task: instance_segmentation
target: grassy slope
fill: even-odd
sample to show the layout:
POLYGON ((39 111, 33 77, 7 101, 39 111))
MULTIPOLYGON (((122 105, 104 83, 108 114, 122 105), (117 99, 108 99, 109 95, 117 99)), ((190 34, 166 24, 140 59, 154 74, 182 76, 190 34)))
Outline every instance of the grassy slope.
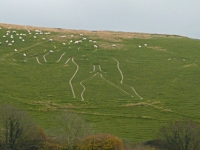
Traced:
POLYGON ((141 34, 131 33, 78 31, 68 30, 61 30, 31 27, 26 27, 32 32, 31 36, 23 27, 12 25, 0 24, 2 28, 0 31, 0 58, 0 66, 1 70, 0 77, 0 98, 2 103, 8 103, 16 105, 23 108, 33 115, 39 124, 43 127, 50 133, 52 128, 59 127, 59 123, 54 121, 58 114, 58 110, 72 109, 84 116, 88 122, 92 123, 97 131, 115 134, 124 139, 136 141, 144 141, 154 138, 159 127, 171 119, 179 119, 186 118, 200 121, 199 103, 200 93, 200 81, 199 77, 200 71, 200 57, 199 53, 200 41, 183 37, 174 36, 141 34), (22 42, 15 33, 13 33, 15 42, 10 48, 5 41, 7 40, 11 41, 10 36, 2 37, 8 30, 26 34, 26 36, 22 36, 26 42, 22 42), (69 82, 78 67, 70 60, 66 66, 65 64, 66 60, 71 57, 80 67, 72 82, 76 97, 74 99, 69 82), (72 44, 68 45, 69 41, 83 39, 78 34, 83 33, 87 40, 80 44, 76 45, 72 44), (34 40, 35 29, 47 31, 51 31, 51 35, 38 35, 34 40), (88 41, 90 39, 97 40, 98 50, 94 52, 93 44, 88 41), (84 95, 84 101, 81 100, 81 95, 83 88, 80 84, 81 80, 86 88, 84 95), (117 63, 113 58, 119 61, 119 65, 123 75, 123 84, 121 84, 121 74, 117 67, 117 63), (132 86, 143 99, 141 100, 133 91, 129 86, 132 86), (42 36, 48 39, 52 38, 54 42, 42 41, 42 36), (49 49, 55 51, 46 55, 47 63, 42 57, 49 52, 49 49), (60 62, 56 63, 64 52, 65 53, 60 62), (59 37, 64 34, 68 37, 62 39, 59 37), (42 65, 37 63, 36 58, 37 57, 42 65), (23 57, 23 53, 27 53, 27 57, 23 57), (98 73, 95 77, 91 78, 95 73, 98 73), (105 80, 101 78, 100 74, 102 74, 105 80), (111 46, 116 43, 116 48, 111 46), (19 52, 14 52, 15 47, 19 52), (95 64, 95 72, 92 72, 95 64), (143 46, 145 42, 148 46, 143 46), (143 45, 139 49, 138 45, 143 45), (65 41, 66 45, 61 44, 65 41), (99 68, 100 65, 102 72, 99 68), (112 84, 106 80, 109 80, 112 84))

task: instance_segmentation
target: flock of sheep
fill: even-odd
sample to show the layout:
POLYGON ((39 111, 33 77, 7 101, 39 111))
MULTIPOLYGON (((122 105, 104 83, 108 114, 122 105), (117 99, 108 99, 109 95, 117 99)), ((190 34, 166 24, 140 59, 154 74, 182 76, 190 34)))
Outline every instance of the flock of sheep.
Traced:
MULTIPOLYGON (((25 29, 26 32, 21 33, 17 33, 20 31, 12 30, 9 28, 8 29, 5 34, 4 36, 3 34, 3 38, 8 39, 4 41, 6 42, 5 43, 9 46, 13 46, 15 42, 14 38, 15 39, 18 38, 21 42, 25 42, 25 40, 26 36, 31 35, 33 36, 33 39, 37 39, 40 35, 49 35, 52 33, 50 32, 45 32, 38 30, 31 31, 26 28, 25 29)), ((82 43, 82 42, 87 40, 87 38, 83 37, 83 34, 79 34, 80 38, 78 39, 83 38, 80 40, 75 40, 77 41, 70 40, 68 43, 69 46, 70 44, 74 44, 76 45, 82 43)), ((97 45, 97 42, 90 39, 89 42, 93 43, 93 47, 94 47, 96 51, 98 47, 97 45)), ((46 41, 47 39, 48 38, 43 36, 41 39, 41 40, 46 41)), ((59 37, 61 38, 66 38, 66 35, 62 35, 62 36, 59 37)), ((15 48, 14 47, 14 52, 18 52, 19 51, 15 48)), ((53 42, 53 39, 48 39, 49 42, 53 42)), ((28 55, 24 53, 23 56, 25 57, 28 55)), ((67 45, 65 42, 61 43, 64 45, 67 45)), ((0 45, 1 45, 4 43, 0 41, 0 45)), ((116 45, 114 44, 111 46, 115 47, 116 45)), ((2 30, 1 26, 0 28, 0 32, 2 30)), ((55 44, 54 46, 54 50, 56 48, 55 44)), ((69 35, 72 37, 75 35, 69 35)), ((48 51, 51 52, 53 52, 53 50, 48 51)))

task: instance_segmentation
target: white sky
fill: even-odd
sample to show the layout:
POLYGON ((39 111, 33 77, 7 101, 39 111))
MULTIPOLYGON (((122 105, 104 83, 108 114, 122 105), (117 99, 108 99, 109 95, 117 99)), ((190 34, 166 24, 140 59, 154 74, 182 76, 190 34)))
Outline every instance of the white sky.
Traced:
POLYGON ((200 39, 200 0, 0 0, 0 22, 5 23, 28 25, 47 27, 51 27, 73 29, 100 30, 125 31, 134 32, 154 33, 163 34, 175 34, 200 39))

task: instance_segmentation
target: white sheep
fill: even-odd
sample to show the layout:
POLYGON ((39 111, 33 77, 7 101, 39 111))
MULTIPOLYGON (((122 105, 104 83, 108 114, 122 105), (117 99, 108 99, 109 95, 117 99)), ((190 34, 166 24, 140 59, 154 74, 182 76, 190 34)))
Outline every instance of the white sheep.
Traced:
POLYGON ((0 45, 2 45, 2 43, 0 41, 0 45))
POLYGON ((12 46, 12 44, 10 43, 8 43, 8 46, 12 46))
POLYGON ((24 52, 23 56, 26 57, 27 56, 24 52))
POLYGON ((141 45, 138 45, 139 48, 141 48, 141 45))
POLYGON ((26 36, 26 34, 23 34, 23 36, 26 36))
POLYGON ((66 36, 64 35, 62 36, 60 37, 62 38, 66 38, 66 36))
POLYGON ((22 39, 22 37, 19 37, 19 39, 22 39))
POLYGON ((8 40, 4 41, 7 43, 8 43, 8 40))
POLYGON ((83 36, 83 34, 80 34, 80 36, 83 36))
POLYGON ((74 41, 70 40, 70 44, 71 43, 74 41))
POLYGON ((46 38, 42 38, 42 40, 46 40, 46 38))
POLYGON ((17 52, 17 49, 13 50, 16 52, 17 52))
POLYGON ((7 36, 4 35, 3 37, 5 38, 7 36))
POLYGON ((75 41, 74 44, 78 44, 79 42, 80 41, 75 41))
POLYGON ((16 35, 19 36, 18 32, 16 35))
POLYGON ((147 44, 144 44, 144 46, 147 46, 147 44))
POLYGON ((63 45, 66 45, 66 43, 63 43, 63 45))
POLYGON ((114 44, 112 44, 112 47, 116 47, 116 45, 114 44))
POLYGON ((86 38, 81 39, 84 40, 86 40, 86 38))
POLYGON ((73 35, 70 36, 73 37, 73 35))
POLYGON ((77 41, 80 43, 82 43, 82 40, 77 41))
POLYGON ((14 40, 10 41, 13 43, 14 43, 14 40))
POLYGON ((23 42, 26 40, 22 39, 22 43, 23 42))
POLYGON ((49 39, 49 42, 52 42, 53 40, 54 39, 49 39))
POLYGON ((38 37, 34 36, 32 37, 36 38, 38 37))
POLYGON ((97 42, 95 41, 92 42, 95 44, 97 44, 97 42))
POLYGON ((53 50, 48 51, 51 53, 53 53, 53 50))
POLYGON ((0 31, 2 29, 0 26, 0 31))
POLYGON ((93 45, 95 46, 93 47, 97 49, 99 47, 97 45, 93 45))

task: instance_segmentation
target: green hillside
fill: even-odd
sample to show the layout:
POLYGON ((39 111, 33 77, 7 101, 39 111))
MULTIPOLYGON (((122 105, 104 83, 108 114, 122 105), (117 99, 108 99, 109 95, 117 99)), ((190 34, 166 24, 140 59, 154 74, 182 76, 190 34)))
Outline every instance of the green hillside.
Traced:
POLYGON ((197 40, 179 36, 167 35, 156 35, 136 33, 113 32, 103 31, 88 31, 56 29, 0 24, 0 87, 0 100, 2 104, 12 104, 24 109, 34 116, 38 124, 44 128, 50 135, 52 129, 59 126, 59 122, 54 121, 60 111, 69 110, 73 110, 86 118, 87 122, 92 123, 96 131, 110 133, 118 136, 123 139, 134 141, 143 141, 155 138, 159 127, 170 120, 191 119, 200 122, 200 40, 197 40), (76 45, 75 41, 80 41, 76 45), (52 42, 48 40, 52 38, 52 42))

